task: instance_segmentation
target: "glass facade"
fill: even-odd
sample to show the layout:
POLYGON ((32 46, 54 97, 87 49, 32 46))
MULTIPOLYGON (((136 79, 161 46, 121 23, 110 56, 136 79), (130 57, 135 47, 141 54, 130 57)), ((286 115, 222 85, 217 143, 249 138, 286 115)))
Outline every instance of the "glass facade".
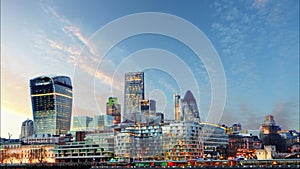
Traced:
POLYGON ((178 121, 182 121, 182 119, 180 119, 181 115, 180 111, 181 103, 180 95, 176 94, 174 96, 174 109, 175 121, 180 122, 178 121))
POLYGON ((142 72, 130 72, 125 74, 125 82, 124 101, 124 117, 123 121, 125 121, 127 119, 133 121, 135 121, 135 114, 140 112, 139 103, 140 105, 140 100, 144 100, 144 73, 142 72))
POLYGON ((114 131, 112 130, 99 130, 101 131, 87 133, 85 137, 85 140, 92 140, 93 143, 99 145, 103 150, 107 152, 114 153, 114 131))
POLYGON ((85 131, 89 129, 90 125, 90 123, 93 119, 93 118, 86 116, 74 116, 73 119, 73 130, 76 131, 85 131))
POLYGON ((204 147, 204 154, 206 155, 215 156, 218 148, 223 148, 228 147, 228 137, 229 137, 226 133, 226 128, 216 124, 206 123, 200 123, 200 127, 202 128, 203 139, 204 147))
POLYGON ((173 122, 175 123, 166 124, 162 127, 163 131, 163 155, 166 161, 167 160, 183 160, 194 159, 203 155, 203 148, 202 135, 201 128, 198 123, 182 122, 173 122))
POLYGON ((159 125, 144 125, 136 124, 130 123, 132 124, 125 124, 127 125, 122 127, 120 132, 116 134, 115 139, 115 152, 116 156, 121 157, 130 158, 139 158, 144 159, 153 158, 162 153, 162 127, 159 125))
POLYGON ((72 108, 72 87, 70 78, 65 76, 41 76, 30 80, 30 87, 32 107, 33 115, 35 130, 36 134, 52 134, 56 135, 61 134, 66 134, 70 129, 71 118, 72 108))
POLYGON ((121 127, 120 132, 116 133, 115 138, 115 152, 116 156, 121 157, 129 158, 130 157, 134 158, 147 160, 148 159, 156 158, 168 160, 183 160, 194 159, 202 156, 203 152, 201 128, 198 123, 175 122, 161 125, 154 124, 154 125, 145 124, 128 123, 121 127))
POLYGON ((92 162, 107 161, 112 158, 114 158, 113 153, 105 151, 101 146, 101 145, 96 144, 91 140, 86 140, 88 141, 74 142, 68 142, 67 144, 63 145, 56 145, 53 150, 55 155, 56 162, 92 162))
POLYGON ((150 123, 154 121, 156 118, 156 104, 155 100, 140 100, 140 114, 137 114, 136 119, 135 117, 136 121, 137 122, 146 123, 150 123))
POLYGON ((97 130, 101 130, 105 128, 106 127, 112 126, 114 123, 114 116, 106 115, 96 115, 98 116, 94 116, 92 123, 92 125, 90 127, 97 130))
POLYGON ((200 117, 199 112, 196 101, 192 93, 188 90, 185 95, 183 100, 182 101, 182 112, 183 118, 185 122, 200 122, 200 117))

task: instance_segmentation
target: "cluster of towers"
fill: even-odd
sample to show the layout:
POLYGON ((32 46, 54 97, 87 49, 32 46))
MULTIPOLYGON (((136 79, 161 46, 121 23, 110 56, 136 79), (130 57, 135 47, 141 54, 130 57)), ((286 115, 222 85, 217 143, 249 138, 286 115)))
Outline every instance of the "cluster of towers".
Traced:
MULTIPOLYGON (((73 97, 71 79, 66 76, 40 76, 30 80, 30 89, 34 124, 32 121, 26 122, 22 128, 21 138, 28 136, 33 134, 33 123, 34 125, 34 134, 48 134, 55 135, 66 134, 70 131, 72 111, 72 101, 73 97), (25 128, 30 131, 25 132, 25 128)), ((156 111, 156 102, 157 101, 145 98, 144 76, 144 72, 129 72, 125 74, 124 97, 124 109, 122 114, 120 105, 116 97, 109 97, 106 106, 106 115, 113 118, 113 124, 116 125, 122 122, 147 123, 161 123, 164 119, 164 114, 156 111)), ((174 111, 175 121, 186 121, 191 122, 196 121, 200 121, 199 113, 195 98, 191 92, 187 91, 183 99, 181 99, 179 94, 174 95, 174 111)), ((77 119, 77 121, 87 125, 94 119, 88 118, 90 119, 77 119)))
MULTIPOLYGON (((163 113, 156 113, 156 104, 155 100, 145 100, 144 93, 144 72, 131 72, 125 74, 124 110, 124 117, 125 119, 133 122, 148 123, 159 121, 163 120, 163 113)), ((188 90, 185 95, 183 99, 180 98, 180 95, 176 94, 174 96, 174 113, 175 121, 196 122, 200 122, 200 116, 196 101, 191 91, 188 90)))
POLYGON ((132 122, 143 123, 162 122, 164 117, 162 113, 156 112, 156 102, 155 100, 145 99, 144 82, 144 72, 130 72, 125 74, 125 80, 124 101, 124 111, 123 120, 125 121, 132 122))

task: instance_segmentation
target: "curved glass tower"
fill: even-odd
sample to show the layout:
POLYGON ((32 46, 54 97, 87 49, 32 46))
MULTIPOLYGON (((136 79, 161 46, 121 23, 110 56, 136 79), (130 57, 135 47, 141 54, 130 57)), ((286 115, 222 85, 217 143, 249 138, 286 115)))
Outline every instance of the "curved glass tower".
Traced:
POLYGON ((50 134, 54 135, 65 134, 70 130, 71 117, 72 109, 72 89, 71 78, 64 76, 40 76, 30 80, 30 87, 32 107, 34 123, 35 131, 36 134, 50 134))
POLYGON ((193 95, 190 90, 188 90, 185 95, 183 100, 182 101, 182 113, 184 120, 184 121, 189 122, 200 121, 200 117, 196 101, 193 95))

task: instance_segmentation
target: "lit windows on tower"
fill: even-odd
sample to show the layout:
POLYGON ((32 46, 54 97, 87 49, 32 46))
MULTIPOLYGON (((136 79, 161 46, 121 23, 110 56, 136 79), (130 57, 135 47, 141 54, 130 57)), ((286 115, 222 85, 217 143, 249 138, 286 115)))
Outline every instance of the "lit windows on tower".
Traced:
POLYGON ((140 100, 140 116, 138 121, 137 119, 137 122, 148 123, 153 122, 156 118, 156 104, 155 100, 140 100))
POLYGON ((181 108, 182 114, 184 121, 189 122, 200 122, 200 116, 196 101, 191 91, 189 90, 188 90, 185 95, 184 98, 181 103, 182 103, 182 110, 181 108))
POLYGON ((52 135, 66 134, 70 129, 71 118, 72 106, 72 86, 70 78, 65 76, 41 76, 30 80, 30 88, 32 107, 34 123, 35 131, 36 134, 54 134, 52 135))
POLYGON ((174 96, 174 109, 175 121, 181 121, 181 116, 180 112, 181 102, 180 95, 176 94, 174 96))
POLYGON ((144 100, 144 73, 142 72, 130 72, 125 74, 125 82, 124 101, 124 120, 129 119, 127 120, 135 121, 135 114, 139 112, 140 112, 140 106, 139 108, 140 100, 144 100))

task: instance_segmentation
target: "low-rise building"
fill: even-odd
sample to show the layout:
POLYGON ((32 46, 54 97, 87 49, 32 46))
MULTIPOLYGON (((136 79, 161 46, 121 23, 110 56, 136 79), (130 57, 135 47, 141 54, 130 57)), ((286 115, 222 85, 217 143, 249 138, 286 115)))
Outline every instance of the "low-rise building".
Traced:
POLYGON ((57 145, 54 147, 54 151, 55 157, 56 162, 94 162, 107 161, 114 157, 114 154, 111 152, 105 151, 100 145, 96 144, 94 144, 92 140, 86 140, 88 141, 74 142, 68 142, 67 144, 63 145, 57 145))
POLYGON ((255 149, 260 149, 262 145, 261 139, 260 141, 258 138, 258 136, 254 136, 250 134, 231 134, 233 135, 229 135, 228 146, 228 156, 236 157, 239 156, 243 156, 243 157, 248 159, 255 158, 255 149))
POLYGON ((116 133, 115 138, 115 153, 117 157, 128 158, 141 159, 145 159, 154 158, 161 154, 162 152, 162 128, 160 125, 152 124, 145 124, 131 123, 121 124, 124 125, 120 127, 120 132, 116 133))
POLYGON ((114 138, 115 140, 114 134, 114 130, 112 129, 105 129, 107 130, 102 130, 91 132, 87 132, 85 136, 85 140, 92 140, 93 143, 99 145, 101 145, 99 146, 105 150, 103 151, 114 153, 114 138))
POLYGON ((202 131, 203 137, 204 155, 208 157, 215 158, 224 158, 226 155, 226 150, 228 146, 228 136, 226 132, 227 129, 223 126, 217 124, 207 123, 203 123, 205 122, 201 123, 200 122, 200 126, 202 131))
POLYGON ((163 142, 163 157, 167 160, 183 160, 194 159, 203 156, 203 144, 201 128, 198 122, 172 122, 168 124, 166 124, 162 127, 163 135, 162 144, 163 142))
POLYGON ((1 159, 1 163, 9 164, 11 163, 15 164, 30 163, 40 163, 44 162, 49 163, 53 163, 55 162, 53 150, 54 146, 52 145, 23 145, 19 144, 18 146, 14 145, 14 146, 1 145, 0 148, 1 159))

